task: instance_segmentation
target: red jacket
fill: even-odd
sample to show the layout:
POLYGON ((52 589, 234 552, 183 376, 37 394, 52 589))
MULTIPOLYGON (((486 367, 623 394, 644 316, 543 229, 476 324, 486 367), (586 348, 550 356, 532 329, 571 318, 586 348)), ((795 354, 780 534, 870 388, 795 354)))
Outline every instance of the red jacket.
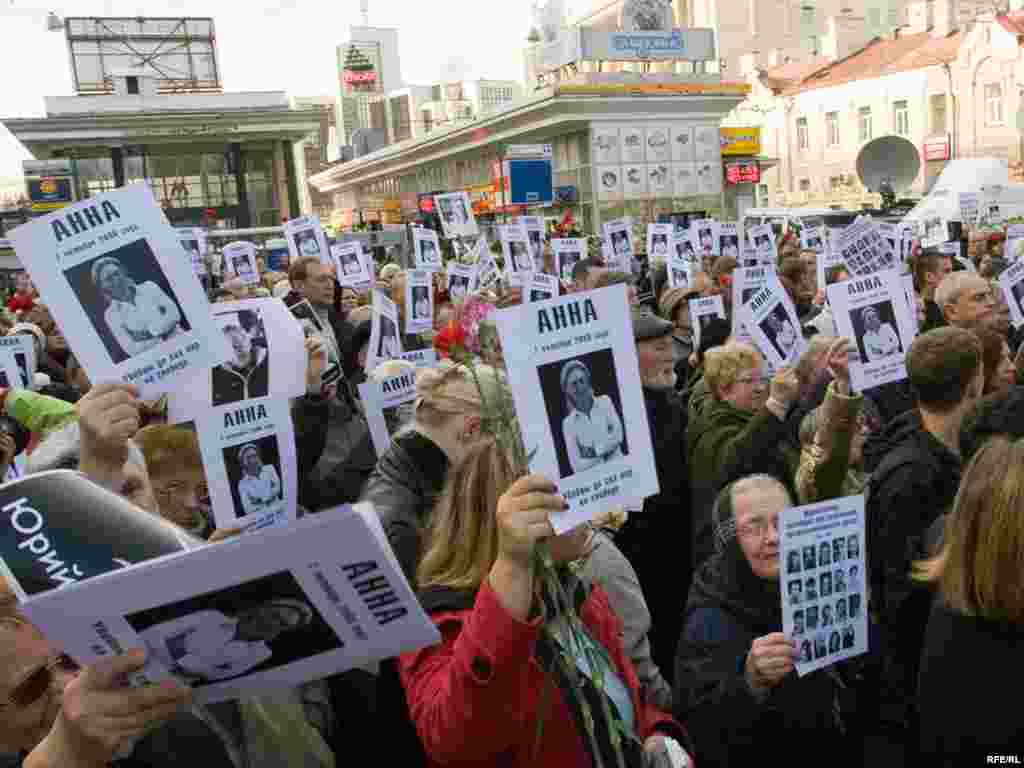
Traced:
MULTIPOLYGON (((572 717, 556 685, 550 684, 542 743, 534 756, 537 714, 541 692, 545 685, 544 674, 533 655, 540 628, 539 621, 523 623, 509 615, 486 580, 478 592, 473 610, 435 613, 432 618, 442 634, 442 644, 400 657, 399 665, 410 713, 431 765, 548 768, 571 768, 588 765, 590 761, 572 717)), ((621 642, 621 623, 612 610, 603 591, 595 587, 580 608, 580 617, 595 639, 605 647, 631 694, 638 735, 643 740, 656 730, 671 736, 685 746, 685 732, 670 716, 640 701, 638 680, 621 642)))

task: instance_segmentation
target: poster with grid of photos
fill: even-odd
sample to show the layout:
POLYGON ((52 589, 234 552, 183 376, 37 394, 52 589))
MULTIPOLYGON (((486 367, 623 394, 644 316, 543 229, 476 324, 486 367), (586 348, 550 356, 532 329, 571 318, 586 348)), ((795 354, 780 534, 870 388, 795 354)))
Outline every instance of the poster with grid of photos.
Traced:
POLYGON ((868 651, 865 556, 864 496, 849 496, 820 503, 784 510, 779 519, 780 553, 780 580, 784 635, 795 643, 797 653, 796 670, 801 676, 868 651))

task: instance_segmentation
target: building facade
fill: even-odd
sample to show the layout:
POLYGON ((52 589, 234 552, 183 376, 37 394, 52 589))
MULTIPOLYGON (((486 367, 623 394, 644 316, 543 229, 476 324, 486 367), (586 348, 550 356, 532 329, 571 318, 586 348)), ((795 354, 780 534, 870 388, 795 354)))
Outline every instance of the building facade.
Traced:
POLYGON ((857 157, 866 143, 883 136, 901 136, 920 150, 921 170, 909 188, 897 191, 913 195, 925 194, 951 158, 992 157, 1005 158, 1019 175, 1024 158, 1015 116, 1023 104, 1019 84, 1024 87, 1024 11, 998 15, 971 15, 965 23, 954 0, 935 2, 912 3, 908 10, 909 23, 886 37, 875 39, 843 58, 808 57, 748 72, 752 95, 729 116, 728 124, 761 126, 765 153, 778 158, 778 166, 766 173, 759 188, 759 202, 764 205, 857 205, 876 201, 861 184, 857 172, 857 157))
POLYGON ((319 114, 319 130, 308 137, 303 146, 306 176, 306 187, 310 199, 311 211, 326 221, 330 216, 332 205, 331 197, 324 195, 308 183, 308 178, 320 172, 331 163, 337 161, 340 155, 337 132, 337 98, 323 96, 321 97, 296 97, 293 102, 297 108, 305 110, 316 110, 319 114))
POLYGON ((352 26, 348 30, 343 42, 337 46, 337 63, 339 82, 339 95, 336 120, 340 145, 352 145, 355 131, 371 129, 370 101, 375 97, 403 86, 401 71, 397 29, 365 26, 352 26))

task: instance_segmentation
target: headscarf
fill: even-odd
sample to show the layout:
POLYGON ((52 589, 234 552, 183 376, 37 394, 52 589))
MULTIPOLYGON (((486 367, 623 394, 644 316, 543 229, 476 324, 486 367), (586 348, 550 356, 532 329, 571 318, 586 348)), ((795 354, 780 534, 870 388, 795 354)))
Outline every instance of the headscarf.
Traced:
POLYGON ((782 630, 781 601, 778 582, 760 578, 753 573, 738 541, 732 497, 736 481, 726 486, 718 495, 712 512, 716 553, 697 570, 691 590, 689 610, 699 607, 713 607, 725 611, 760 634, 782 630))

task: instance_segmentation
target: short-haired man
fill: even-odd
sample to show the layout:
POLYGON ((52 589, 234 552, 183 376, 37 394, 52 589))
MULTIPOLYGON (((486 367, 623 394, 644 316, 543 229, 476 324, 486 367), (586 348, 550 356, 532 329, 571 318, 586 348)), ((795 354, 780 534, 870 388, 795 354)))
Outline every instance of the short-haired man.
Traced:
POLYGON ((996 306, 997 302, 989 282, 975 273, 964 271, 950 273, 944 278, 935 291, 934 301, 942 311, 946 322, 952 326, 969 330, 978 330, 992 326, 997 321, 996 306))
POLYGON ((914 271, 914 278, 915 288, 924 300, 926 317, 921 329, 922 333, 942 326, 946 324, 945 318, 941 309, 935 301, 935 294, 938 287, 945 277, 953 272, 953 264, 951 256, 943 254, 936 250, 930 248, 923 251, 917 256, 914 271))
POLYGON ((572 281, 571 292, 581 292, 587 290, 586 286, 591 272, 597 269, 596 265, 589 259, 584 258, 577 262, 573 267, 571 275, 572 281))
POLYGON ((910 737, 908 725, 913 719, 913 704, 919 656, 931 603, 929 591, 915 586, 909 577, 913 561, 927 554, 924 542, 928 528, 954 500, 960 480, 959 432, 963 419, 983 391, 984 373, 981 343, 973 333, 956 327, 945 327, 925 333, 915 339, 906 358, 909 385, 919 407, 896 418, 879 438, 888 450, 870 477, 866 515, 870 543, 868 568, 872 602, 881 619, 883 658, 880 716, 889 741, 899 743, 910 737))

